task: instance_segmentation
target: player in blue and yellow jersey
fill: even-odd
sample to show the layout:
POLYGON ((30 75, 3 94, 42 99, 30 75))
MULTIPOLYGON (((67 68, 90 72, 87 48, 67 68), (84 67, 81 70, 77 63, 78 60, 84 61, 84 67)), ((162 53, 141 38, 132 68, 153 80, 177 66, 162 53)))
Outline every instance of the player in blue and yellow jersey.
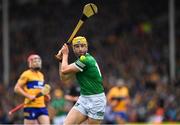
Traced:
POLYGON ((80 94, 79 98, 76 103, 70 111, 67 116, 64 123, 66 125, 76 124, 80 124, 84 122, 85 120, 89 124, 101 124, 102 120, 103 120, 105 111, 106 103, 106 97, 104 91, 102 80, 102 76, 100 70, 96 61, 94 57, 88 53, 87 54, 88 48, 88 44, 86 38, 81 36, 77 36, 79 37, 75 37, 72 41, 72 47, 75 54, 78 58, 74 63, 70 64, 68 64, 68 60, 69 50, 67 44, 64 44, 62 48, 59 51, 57 55, 59 59, 62 59, 62 64, 60 61, 59 72, 60 76, 62 80, 67 80, 71 78, 75 75, 75 77, 80 86, 80 94))
POLYGON ((50 96, 49 95, 41 96, 37 98, 35 98, 36 95, 41 92, 41 91, 45 84, 44 83, 44 76, 42 72, 40 72, 41 67, 42 65, 42 61, 39 55, 35 54, 33 54, 28 57, 28 63, 29 69, 23 72, 17 82, 14 89, 15 91, 16 92, 24 96, 25 98, 24 104, 25 103, 30 100, 32 100, 32 101, 24 106, 24 124, 50 124, 49 116, 48 115, 48 111, 45 104, 45 99, 46 97, 49 101, 50 100, 50 96))

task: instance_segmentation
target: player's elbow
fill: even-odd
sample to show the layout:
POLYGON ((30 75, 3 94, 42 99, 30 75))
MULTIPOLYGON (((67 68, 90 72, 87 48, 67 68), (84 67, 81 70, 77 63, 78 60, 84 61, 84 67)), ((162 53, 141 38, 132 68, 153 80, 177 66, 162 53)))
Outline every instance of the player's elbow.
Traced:
POLYGON ((60 77, 66 75, 64 71, 65 70, 60 70, 59 73, 60 77))
POLYGON ((62 68, 60 71, 60 74, 66 75, 68 72, 66 69, 62 68))
POLYGON ((14 88, 14 92, 19 93, 19 85, 16 85, 14 88))
POLYGON ((65 75, 66 75, 64 70, 60 69, 62 70, 59 70, 59 73, 60 79, 64 81, 64 79, 65 75))
POLYGON ((18 93, 18 87, 16 85, 14 88, 14 92, 18 93))

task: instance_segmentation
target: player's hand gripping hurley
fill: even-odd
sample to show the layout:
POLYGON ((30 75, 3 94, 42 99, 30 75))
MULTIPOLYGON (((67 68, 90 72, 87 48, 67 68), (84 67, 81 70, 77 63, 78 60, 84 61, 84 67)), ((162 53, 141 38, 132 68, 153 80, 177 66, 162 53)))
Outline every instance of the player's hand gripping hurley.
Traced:
MULTIPOLYGON (((49 94, 49 93, 51 89, 51 87, 47 84, 45 84, 45 85, 41 92, 37 94, 35 98, 39 98, 37 97, 43 96, 49 94)), ((25 103, 22 103, 18 105, 14 108, 10 110, 8 114, 11 115, 15 112, 23 108, 25 104, 31 103, 33 100, 30 100, 25 103)))
MULTIPOLYGON (((85 5, 83 9, 83 13, 74 30, 66 43, 69 44, 71 44, 72 40, 78 31, 86 20, 92 16, 96 14, 97 14, 98 10, 97 6, 96 5, 92 3, 89 3, 85 5)), ((60 52, 56 55, 54 56, 59 60, 61 60, 61 55, 62 57, 61 52, 60 52)))

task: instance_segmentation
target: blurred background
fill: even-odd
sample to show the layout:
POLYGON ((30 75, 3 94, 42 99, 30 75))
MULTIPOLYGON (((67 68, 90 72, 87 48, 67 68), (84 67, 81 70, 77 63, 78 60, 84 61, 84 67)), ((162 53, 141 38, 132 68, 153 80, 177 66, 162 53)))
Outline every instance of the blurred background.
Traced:
MULTIPOLYGON (((63 44, 69 37, 76 25, 82 13, 83 6, 87 3, 92 2, 96 4, 99 10, 98 14, 87 20, 77 35, 85 36, 89 42, 89 52, 95 56, 102 72, 104 80, 103 82, 107 96, 112 88, 119 86, 119 81, 123 82, 121 86, 126 87, 127 93, 118 96, 126 96, 127 100, 123 100, 120 110, 126 113, 128 119, 117 118, 111 114, 113 108, 110 100, 108 101, 107 110, 103 124, 110 124, 133 123, 149 123, 153 122, 176 123, 180 120, 180 58, 180 2, 177 0, 89 0, 0 0, 0 16, 1 20, 0 33, 1 42, 0 47, 0 73, 0 124, 19 124, 23 123, 23 118, 22 111, 18 111, 13 116, 8 116, 8 111, 16 105, 23 101, 23 97, 19 96, 14 93, 13 89, 19 76, 27 67, 26 59, 29 54, 36 53, 42 57, 43 65, 42 71, 45 75, 45 79, 53 88, 51 92, 53 100, 47 104, 49 108, 52 123, 56 123, 55 118, 59 117, 63 118, 75 102, 68 100, 68 95, 78 96, 78 85, 75 83, 64 83, 60 80, 58 72, 58 62, 54 57, 63 44), (52 101, 60 99, 63 103, 58 106, 52 101)), ((74 56, 71 52, 70 62, 74 60, 74 56)))

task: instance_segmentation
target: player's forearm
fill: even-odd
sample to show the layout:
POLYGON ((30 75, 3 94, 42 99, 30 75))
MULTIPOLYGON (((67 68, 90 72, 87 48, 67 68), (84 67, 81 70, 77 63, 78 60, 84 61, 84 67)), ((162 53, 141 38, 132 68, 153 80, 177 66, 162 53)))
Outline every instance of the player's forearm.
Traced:
POLYGON ((28 97, 28 94, 21 88, 22 87, 17 84, 14 89, 15 92, 22 95, 26 97, 28 97))
POLYGON ((66 70, 68 65, 68 55, 63 55, 62 64, 61 63, 61 68, 60 72, 63 74, 66 74, 66 70))
POLYGON ((64 73, 63 75, 61 68, 62 70, 62 63, 60 61, 59 66, 59 73, 60 79, 64 81, 65 79, 66 81, 65 77, 64 73))
POLYGON ((62 69, 62 63, 60 61, 59 66, 59 71, 60 79, 64 81, 69 80, 70 79, 70 75, 68 74, 64 74, 61 69, 62 69))

